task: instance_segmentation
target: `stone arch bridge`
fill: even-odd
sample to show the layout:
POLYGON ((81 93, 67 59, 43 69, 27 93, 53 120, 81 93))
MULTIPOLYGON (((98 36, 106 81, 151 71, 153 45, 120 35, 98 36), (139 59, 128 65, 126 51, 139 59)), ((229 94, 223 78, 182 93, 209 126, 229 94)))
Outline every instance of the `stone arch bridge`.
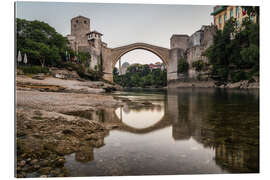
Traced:
MULTIPOLYGON (((123 46, 114 48, 104 48, 102 51, 103 66, 104 78, 105 79, 109 81, 113 82, 113 69, 118 60, 124 55, 129 52, 138 49, 142 49, 153 53, 159 57, 163 62, 165 65, 167 69, 167 78, 168 80, 173 79, 172 77, 177 75, 177 61, 173 60, 175 55, 175 53, 172 53, 172 50, 162 47, 145 43, 135 43, 123 46)), ((179 55, 183 55, 183 51, 179 52, 176 52, 176 60, 177 59, 179 55)), ((177 49, 178 51, 181 49, 177 49)))

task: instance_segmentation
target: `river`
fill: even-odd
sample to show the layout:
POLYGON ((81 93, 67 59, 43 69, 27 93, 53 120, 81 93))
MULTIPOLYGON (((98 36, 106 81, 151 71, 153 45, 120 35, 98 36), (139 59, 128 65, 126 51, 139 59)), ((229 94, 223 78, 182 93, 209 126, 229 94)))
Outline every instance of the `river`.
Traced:
POLYGON ((90 152, 83 152, 83 154, 74 153, 65 156, 66 160, 65 166, 68 170, 71 176, 92 176, 115 175, 140 175, 177 174, 234 173, 255 173, 259 171, 259 90, 249 91, 214 89, 187 89, 156 91, 134 91, 117 93, 113 96, 128 98, 133 101, 142 102, 148 101, 154 105, 141 107, 135 106, 126 106, 112 110, 108 117, 105 115, 102 121, 117 121, 122 124, 122 128, 114 129, 110 130, 109 135, 105 137, 104 142, 105 145, 90 152), (88 160, 82 161, 78 160, 77 156, 86 156, 88 160))

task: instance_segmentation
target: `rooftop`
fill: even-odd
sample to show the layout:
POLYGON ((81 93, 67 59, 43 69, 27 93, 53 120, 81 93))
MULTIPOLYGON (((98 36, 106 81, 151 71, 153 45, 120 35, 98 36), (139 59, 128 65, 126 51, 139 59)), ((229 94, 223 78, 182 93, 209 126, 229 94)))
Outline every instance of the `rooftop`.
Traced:
POLYGON ((214 16, 219 13, 226 9, 228 7, 226 6, 216 6, 215 8, 214 6, 214 11, 210 14, 213 15, 214 15, 214 16))
POLYGON ((102 36, 104 34, 97 32, 99 31, 94 31, 96 30, 92 31, 88 33, 87 32, 87 36, 89 34, 98 34, 102 36))
POLYGON ((190 37, 186 34, 173 34, 171 37, 171 38, 176 37, 190 37))
POLYGON ((79 18, 88 19, 89 21, 89 18, 79 15, 80 16, 77 16, 71 19, 71 20, 79 18))

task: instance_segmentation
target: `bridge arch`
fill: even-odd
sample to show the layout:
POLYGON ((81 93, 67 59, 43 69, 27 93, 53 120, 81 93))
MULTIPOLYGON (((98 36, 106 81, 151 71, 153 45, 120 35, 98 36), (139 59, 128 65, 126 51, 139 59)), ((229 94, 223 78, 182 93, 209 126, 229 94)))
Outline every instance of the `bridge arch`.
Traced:
POLYGON ((121 57, 127 53, 132 51, 135 50, 140 49, 145 50, 151 52, 159 57, 164 63, 167 69, 169 62, 169 49, 145 43, 134 43, 129 45, 119 47, 112 49, 112 68, 114 67, 117 62, 121 57))
POLYGON ((172 66, 170 60, 170 50, 166 48, 153 45, 145 43, 134 43, 132 44, 131 44, 115 48, 104 48, 102 52, 102 58, 103 74, 104 72, 103 78, 111 82, 113 82, 113 70, 117 62, 122 56, 131 51, 138 49, 142 49, 151 52, 159 57, 164 63, 167 69, 167 72, 169 72, 172 66))

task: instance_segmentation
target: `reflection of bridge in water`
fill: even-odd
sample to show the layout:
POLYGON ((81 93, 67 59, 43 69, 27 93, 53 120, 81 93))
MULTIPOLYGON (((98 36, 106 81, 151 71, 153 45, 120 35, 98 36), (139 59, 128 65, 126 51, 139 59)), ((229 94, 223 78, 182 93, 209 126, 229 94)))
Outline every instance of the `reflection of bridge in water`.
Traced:
MULTIPOLYGON (((172 136, 174 140, 181 141, 188 140, 191 138, 206 148, 210 148, 215 150, 215 161, 221 168, 230 172, 258 172, 259 168, 259 156, 258 139, 253 137, 258 137, 258 130, 252 127, 258 126, 258 122, 254 121, 246 122, 246 118, 241 118, 236 121, 233 117, 234 113, 238 114, 247 111, 245 104, 252 102, 252 106, 256 109, 258 105, 255 103, 258 98, 256 95, 248 94, 248 100, 246 94, 226 93, 215 92, 215 90, 200 90, 192 91, 188 90, 174 91, 169 90, 163 105, 164 115, 160 120, 145 128, 138 128, 127 125, 116 114, 114 109, 105 109, 103 114, 102 119, 105 124, 110 124, 120 126, 117 130, 141 135, 149 133, 169 127, 172 127, 172 136), (216 99, 222 100, 224 103, 216 103, 216 99), (233 104, 228 106, 226 103, 233 104), (236 112, 235 108, 238 108, 236 112)), ((91 159, 87 150, 86 150, 80 154, 76 154, 78 159, 91 159), (84 153, 89 156, 84 157, 84 153)), ((255 113, 253 118, 258 118, 256 114, 258 110, 254 110, 255 113)), ((248 110, 250 112, 252 108, 248 110)))
MULTIPOLYGON (((222 95, 219 91, 211 90, 199 90, 190 92, 190 90, 181 90, 181 94, 179 91, 169 91, 166 98, 167 98, 164 104, 164 116, 157 122, 146 128, 136 128, 125 124, 115 115, 114 120, 120 122, 120 131, 123 131, 135 134, 146 134, 168 127, 172 126, 172 136, 174 140, 187 140, 192 138, 205 147, 207 147, 215 149, 215 160, 218 165, 231 172, 258 172, 258 159, 259 155, 258 146, 250 146, 250 142, 247 142, 248 138, 242 136, 243 133, 246 133, 241 124, 245 124, 245 119, 241 119, 237 124, 233 123, 228 113, 233 111, 236 107, 232 106, 225 107, 233 109, 223 109, 217 117, 217 112, 220 110, 216 103, 217 98, 222 99, 226 102, 232 103, 236 102, 245 104, 247 100, 245 92, 241 94, 238 92, 223 93, 222 95), (232 122, 224 124, 224 120, 232 122)), ((258 98, 257 94, 250 94, 249 98, 259 99, 258 98)), ((255 128, 255 136, 259 136, 255 128)), ((247 136, 251 136, 252 132, 248 132, 247 136)), ((245 112, 244 106, 240 111, 245 112)), ((222 103, 221 102, 220 106, 223 108, 222 103)), ((254 125, 256 127, 256 121, 254 125)), ((254 143, 256 144, 256 139, 254 143)))
MULTIPOLYGON (((162 129, 171 125, 171 122, 169 117, 168 116, 167 111, 167 107, 166 102, 161 109, 164 113, 164 115, 158 121, 151 125, 145 128, 137 128, 127 124, 123 122, 122 115, 122 108, 120 108, 120 116, 119 118, 116 114, 115 116, 117 119, 117 121, 121 122, 121 125, 119 129, 120 131, 124 131, 136 134, 146 134, 157 130, 162 129)), ((133 109, 129 109, 129 111, 131 110, 133 109)), ((128 107, 123 107, 126 108, 128 107)), ((140 111, 139 109, 138 111, 140 111)), ((142 118, 144 118, 143 116, 142 118)), ((155 110, 155 107, 154 108, 155 110)), ((146 120, 147 122, 147 119, 146 120)))

